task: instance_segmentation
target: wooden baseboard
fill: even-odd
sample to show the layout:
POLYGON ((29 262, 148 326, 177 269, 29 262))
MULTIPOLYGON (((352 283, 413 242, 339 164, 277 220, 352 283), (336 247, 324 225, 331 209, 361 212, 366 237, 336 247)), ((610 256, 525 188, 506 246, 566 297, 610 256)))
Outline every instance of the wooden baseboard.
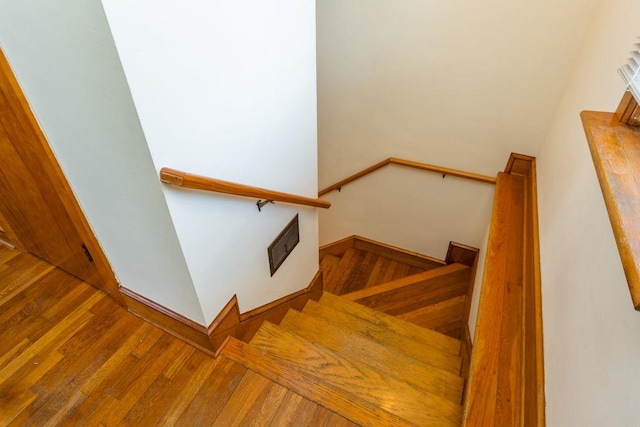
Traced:
POLYGON ((461 346, 460 355, 462 359, 461 376, 466 380, 467 376, 468 376, 471 358, 473 345, 470 335, 470 332, 468 324, 462 324, 461 327, 461 346))
POLYGON ((465 265, 471 267, 473 267, 476 262, 479 253, 479 249, 459 243, 454 242, 450 242, 445 260, 446 265, 450 264, 457 263, 465 265))
POLYGON ((347 250, 353 247, 354 249, 356 236, 352 235, 335 242, 324 245, 319 248, 319 253, 320 261, 326 255, 331 255, 339 257, 342 257, 347 250))
POLYGON ((155 302, 124 287, 120 287, 120 291, 127 307, 128 311, 140 317, 166 331, 210 354, 214 354, 208 334, 207 328, 155 302))
POLYGON ((323 291, 323 278, 320 270, 307 288, 240 315, 235 295, 232 299, 216 318, 208 329, 210 340, 216 355, 218 355, 225 342, 230 336, 245 342, 249 341, 265 320, 278 325, 289 309, 302 310, 309 299, 319 300, 323 291))
POLYGON ((332 255, 340 257, 349 249, 352 248, 365 251, 416 267, 428 270, 446 265, 446 263, 442 260, 418 253, 355 235, 353 235, 332 243, 320 247, 319 255, 321 260, 326 255, 332 255))
POLYGON ((250 340, 265 319, 276 324, 280 322, 288 310, 292 308, 301 310, 309 299, 317 300, 321 297, 323 289, 322 275, 319 270, 307 288, 281 298, 263 306, 242 314, 239 311, 237 298, 235 294, 214 320, 209 327, 203 326, 126 288, 122 287, 121 292, 129 311, 172 334, 216 357, 230 336, 245 341, 250 340))

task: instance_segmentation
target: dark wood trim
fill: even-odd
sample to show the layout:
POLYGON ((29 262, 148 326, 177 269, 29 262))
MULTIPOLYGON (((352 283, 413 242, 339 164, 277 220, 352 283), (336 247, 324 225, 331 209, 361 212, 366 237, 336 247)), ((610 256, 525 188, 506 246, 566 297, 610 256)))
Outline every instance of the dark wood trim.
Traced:
POLYGON ((467 387, 465 391, 463 426, 485 425, 544 426, 545 418, 542 313, 535 157, 512 154, 505 172, 498 175, 480 301, 467 387))
POLYGON ((160 170, 160 178, 163 183, 185 188, 227 194, 238 196, 269 200, 301 205, 317 207, 326 209, 331 206, 331 202, 317 198, 312 198, 281 192, 221 180, 197 175, 165 167, 160 170))
POLYGON ((390 157, 364 169, 346 178, 319 191, 318 196, 320 197, 332 191, 341 189, 345 185, 376 171, 390 164, 417 169, 420 170, 433 172, 445 175, 449 175, 491 184, 496 184, 496 178, 484 175, 434 165, 402 159, 390 157))
POLYGON ((207 328, 159 304, 124 287, 120 289, 129 311, 170 333, 213 355, 217 356, 230 336, 248 342, 264 320, 278 324, 290 308, 301 310, 309 299, 317 300, 322 296, 323 284, 321 272, 319 271, 307 288, 281 298, 258 308, 241 314, 239 310, 237 298, 235 294, 207 328))

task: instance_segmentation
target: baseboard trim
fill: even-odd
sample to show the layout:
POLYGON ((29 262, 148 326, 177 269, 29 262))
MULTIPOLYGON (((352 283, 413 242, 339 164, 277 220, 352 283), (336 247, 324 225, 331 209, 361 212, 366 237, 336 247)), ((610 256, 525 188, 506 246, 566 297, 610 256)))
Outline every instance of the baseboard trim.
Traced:
POLYGON ((381 256, 416 267, 428 270, 446 265, 445 261, 422 254, 397 247, 355 235, 353 235, 320 247, 319 255, 321 260, 326 255, 342 256, 347 249, 352 248, 367 251, 375 254, 381 256))
POLYGON ((322 273, 318 271, 307 288, 289 295, 245 313, 240 313, 237 297, 235 294, 207 328, 127 288, 121 287, 120 290, 129 312, 138 316, 181 339, 212 355, 217 356, 230 336, 245 341, 250 340, 264 320, 274 323, 279 323, 290 308, 301 310, 309 299, 317 300, 321 297, 323 289, 322 273))
POLYGON ((125 287, 120 287, 121 296, 122 295, 129 312, 134 314, 151 323, 169 333, 197 347, 210 354, 214 354, 207 331, 207 328, 163 306, 125 287))
POLYGON ((249 341, 264 321, 278 324, 286 314, 289 309, 301 310, 309 299, 319 300, 322 295, 323 289, 322 272, 318 271, 307 288, 284 297, 250 311, 240 314, 237 299, 235 295, 211 324, 208 330, 211 344, 217 356, 230 336, 245 342, 249 341))
POLYGON ((470 332, 468 324, 463 324, 461 327, 462 332, 461 341, 461 346, 460 355, 462 359, 461 372, 461 376, 466 380, 468 376, 469 371, 473 345, 470 335, 470 332))

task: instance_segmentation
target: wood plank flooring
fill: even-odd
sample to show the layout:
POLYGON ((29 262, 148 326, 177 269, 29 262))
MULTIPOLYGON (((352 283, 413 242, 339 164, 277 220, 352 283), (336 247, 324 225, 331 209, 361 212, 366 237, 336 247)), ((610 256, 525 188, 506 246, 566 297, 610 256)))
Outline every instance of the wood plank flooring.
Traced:
POLYGON ((324 278, 324 290, 332 294, 344 296, 348 299, 455 338, 460 339, 464 336, 466 300, 470 283, 471 268, 460 264, 433 266, 427 269, 414 266, 380 255, 360 249, 348 248, 343 253, 335 252, 323 256, 320 265, 324 278))
POLYGON ((115 425, 148 426, 164 425, 197 426, 203 425, 316 426, 351 426, 351 422, 223 356, 216 359, 129 313, 116 304, 106 294, 30 255, 20 253, 0 245, 0 426, 115 425), (237 387, 247 388, 243 399, 229 399, 237 387), (219 419, 220 413, 229 418, 219 419))

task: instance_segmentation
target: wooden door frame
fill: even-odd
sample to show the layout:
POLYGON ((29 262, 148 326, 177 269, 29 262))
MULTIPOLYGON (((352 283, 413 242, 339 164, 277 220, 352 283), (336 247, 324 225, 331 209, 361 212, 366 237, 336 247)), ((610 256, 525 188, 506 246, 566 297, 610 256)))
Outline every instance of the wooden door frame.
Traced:
MULTIPOLYGON (((9 101, 18 103, 20 108, 25 112, 34 129, 37 138, 32 142, 38 145, 42 152, 39 159, 42 163, 47 165, 52 173, 52 178, 59 197, 73 224, 93 258, 96 267, 104 283, 104 291, 120 304, 124 306, 124 301, 120 293, 120 288, 110 264, 88 222, 63 171, 54 154, 9 64, 4 52, 0 48, 0 73, 6 78, 13 93, 9 101)), ((15 239, 12 243, 19 249, 25 250, 19 239, 4 216, 0 212, 0 219, 3 227, 11 239, 15 239)))

